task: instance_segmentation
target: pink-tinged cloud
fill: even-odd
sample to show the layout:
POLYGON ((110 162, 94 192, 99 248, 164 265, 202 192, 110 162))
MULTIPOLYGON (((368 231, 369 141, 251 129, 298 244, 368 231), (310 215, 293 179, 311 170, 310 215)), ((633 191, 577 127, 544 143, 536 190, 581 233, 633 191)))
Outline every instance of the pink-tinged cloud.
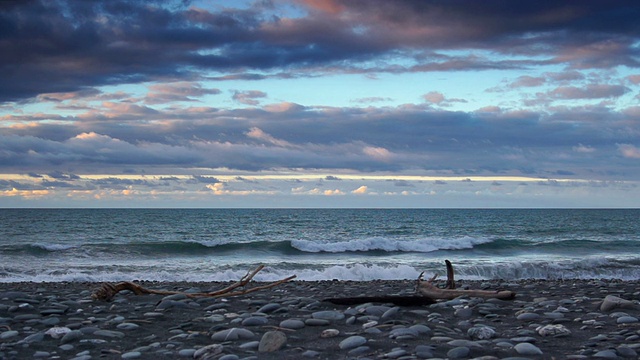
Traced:
POLYGON ((508 86, 511 88, 531 87, 535 87, 543 85, 546 81, 547 80, 543 77, 521 76, 508 86))
POLYGON ((444 95, 442 93, 433 91, 423 95, 423 99, 429 103, 438 104, 442 103, 445 99, 444 95))
POLYGON ((264 142, 269 144, 281 147, 295 147, 290 143, 283 140, 277 139, 258 128, 257 127, 253 127, 245 134, 250 138, 256 139, 264 142))
POLYGON ((295 2, 308 6, 309 8, 329 13, 334 15, 339 13, 345 10, 347 6, 340 4, 340 1, 328 0, 295 0, 295 2))
POLYGON ((221 90, 214 88, 204 88, 201 84, 197 83, 182 81, 183 82, 178 82, 157 84, 149 86, 149 92, 143 101, 148 104, 160 104, 178 101, 197 101, 197 98, 207 95, 213 95, 220 94, 221 90))
POLYGON ((372 158, 381 161, 386 162, 391 160, 393 155, 390 151, 384 148, 380 147, 365 146, 363 150, 363 153, 372 158))
POLYGON ((633 159, 640 159, 640 148, 637 147, 630 144, 618 144, 618 149, 623 156, 623 157, 633 159))

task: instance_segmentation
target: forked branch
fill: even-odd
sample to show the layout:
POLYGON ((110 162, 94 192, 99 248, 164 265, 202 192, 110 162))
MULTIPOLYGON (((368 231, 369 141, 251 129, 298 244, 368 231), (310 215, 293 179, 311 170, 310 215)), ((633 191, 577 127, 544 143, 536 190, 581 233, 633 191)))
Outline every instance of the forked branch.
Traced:
POLYGON ((217 291, 201 293, 189 293, 177 291, 154 290, 145 288, 132 282, 120 282, 115 284, 109 283, 104 283, 97 289, 93 292, 92 297, 95 300, 110 301, 121 291, 126 290, 132 291, 136 295, 150 294, 169 295, 182 294, 190 298, 209 297, 217 298, 218 297, 227 297, 243 295, 257 291, 271 288, 294 279, 297 275, 293 275, 277 281, 263 285, 236 291, 233 291, 248 284, 256 274, 264 268, 264 265, 261 265, 254 270, 249 272, 236 282, 231 285, 217 291))

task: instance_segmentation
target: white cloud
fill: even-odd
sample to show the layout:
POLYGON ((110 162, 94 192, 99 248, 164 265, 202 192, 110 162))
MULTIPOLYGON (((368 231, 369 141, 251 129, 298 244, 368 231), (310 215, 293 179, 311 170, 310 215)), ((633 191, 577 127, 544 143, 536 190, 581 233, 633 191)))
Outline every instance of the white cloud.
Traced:
POLYGON ((364 185, 352 191, 353 194, 366 194, 368 190, 368 187, 365 185, 364 185))

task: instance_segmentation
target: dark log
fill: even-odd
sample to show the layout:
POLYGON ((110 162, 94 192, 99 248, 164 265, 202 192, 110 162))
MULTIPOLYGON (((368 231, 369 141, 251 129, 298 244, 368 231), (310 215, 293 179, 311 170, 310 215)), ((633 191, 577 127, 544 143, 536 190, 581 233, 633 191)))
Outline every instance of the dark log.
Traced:
POLYGON ((328 302, 339 305, 355 305, 372 302, 379 303, 391 303, 400 306, 418 306, 429 305, 435 303, 433 299, 423 296, 370 296, 354 297, 332 298, 321 300, 324 302, 328 302))

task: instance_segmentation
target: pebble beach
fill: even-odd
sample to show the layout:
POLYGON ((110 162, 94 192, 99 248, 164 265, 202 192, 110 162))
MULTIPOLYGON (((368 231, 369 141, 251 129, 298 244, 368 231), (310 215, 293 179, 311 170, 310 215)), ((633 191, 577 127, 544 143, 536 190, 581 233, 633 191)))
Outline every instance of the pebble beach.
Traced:
MULTIPOLYGON (((640 281, 584 280, 457 281, 458 288, 514 291, 517 295, 513 301, 462 297, 423 306, 399 306, 389 303, 366 303, 358 305, 337 305, 324 300, 335 297, 394 295, 412 295, 415 290, 415 281, 394 280, 390 281, 293 281, 245 295, 223 298, 193 298, 183 295, 136 295, 129 291, 120 291, 110 303, 92 299, 91 295, 100 283, 0 283, 0 359, 221 359, 506 359, 637 359, 640 353, 640 281)), ((232 283, 189 283, 139 282, 145 288, 192 293, 216 291, 232 283)), ((248 288, 262 284, 250 283, 248 288)))

